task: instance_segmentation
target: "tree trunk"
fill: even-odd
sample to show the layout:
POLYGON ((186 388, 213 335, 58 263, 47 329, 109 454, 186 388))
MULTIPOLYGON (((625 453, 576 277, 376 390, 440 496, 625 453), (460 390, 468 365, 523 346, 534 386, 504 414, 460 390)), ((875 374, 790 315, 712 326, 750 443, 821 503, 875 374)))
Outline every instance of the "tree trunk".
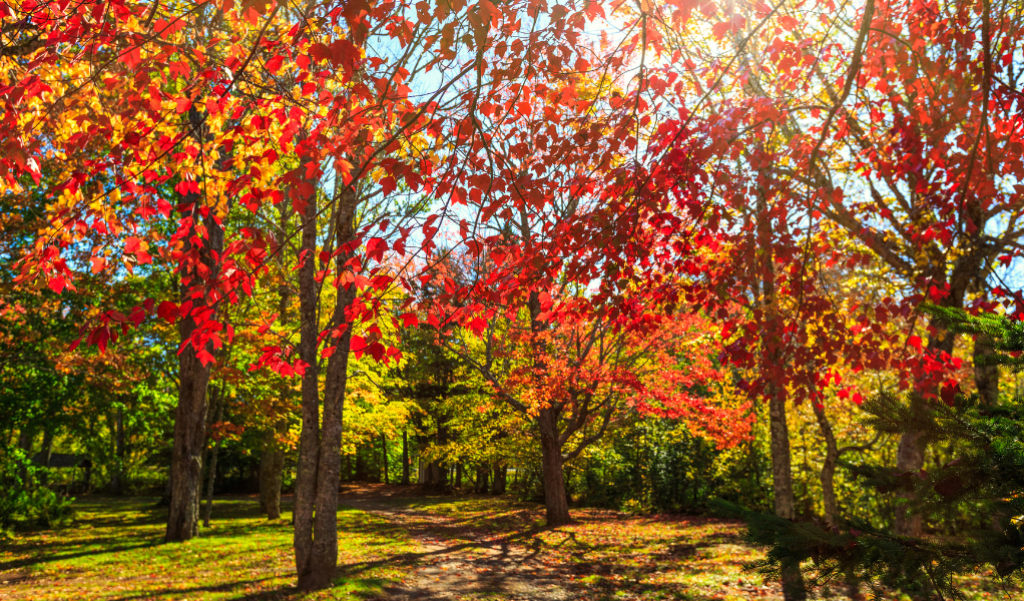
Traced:
POLYGON ((474 486, 474 492, 478 494, 486 493, 488 485, 488 474, 489 470, 486 465, 478 465, 476 468, 476 476, 474 486))
MULTIPOLYGON (((175 418, 174 439, 171 480, 172 484, 170 508, 165 541, 170 542, 186 541, 198 534, 200 491, 202 476, 202 455, 205 447, 206 405, 206 392, 210 375, 209 368, 202 366, 196 355, 196 350, 188 346, 179 356, 179 400, 175 418)), ((189 318, 185 318, 180 328, 182 340, 187 340, 195 326, 189 318)))
MULTIPOLYGON (((179 337, 184 347, 179 352, 179 395, 176 409, 171 474, 172 489, 165 541, 170 542, 186 541, 198 534, 200 491, 202 476, 202 457, 205 447, 207 404, 206 395, 210 377, 210 367, 202 363, 197 355, 198 349, 189 341, 199 326, 192 317, 196 310, 208 305, 209 282, 217 279, 215 257, 223 251, 224 236, 222 228, 216 223, 211 210, 204 219, 201 214, 201 199, 199 193, 191 192, 184 196, 182 205, 185 218, 194 220, 189 236, 182 240, 184 253, 192 253, 194 241, 199 232, 196 224, 201 218, 206 231, 206 239, 199 242, 199 258, 208 274, 205 279, 199 276, 200 270, 196 264, 182 270, 180 286, 182 302, 191 301, 194 308, 191 314, 182 316, 179 322, 179 337)), ((203 118, 194 105, 189 111, 189 122, 193 137, 200 145, 204 137, 202 132, 203 118)), ((213 354, 212 345, 207 345, 206 351, 213 354)))
MULTIPOLYGON (((994 364, 987 364, 995 355, 994 342, 988 334, 978 334, 975 339, 973 353, 974 378, 981 405, 991 407, 998 404, 999 388, 999 366, 994 364)), ((990 526, 993 531, 1002 534, 1004 530, 1005 513, 997 511, 990 519, 990 526)))
MULTIPOLYGON (((901 435, 897 450, 897 470, 902 473, 909 472, 920 473, 924 465, 925 455, 925 446, 921 441, 924 433, 918 432, 906 432, 901 435)), ((894 531, 901 536, 920 537, 924 520, 921 515, 908 513, 904 508, 897 508, 894 523, 894 531)), ((929 337, 927 349, 932 352, 944 352, 952 355, 955 340, 955 336, 946 331, 942 323, 937 320, 932 320, 931 325, 937 329, 937 335, 929 337)), ((952 306, 962 306, 962 295, 955 292, 949 298, 953 299, 952 306)), ((919 404, 925 402, 918 394, 911 399, 911 404, 919 404)), ((907 493, 899 493, 902 497, 908 500, 907 493)))
POLYGON ((498 463, 494 465, 490 492, 492 494, 499 495, 504 493, 506 488, 507 474, 507 469, 505 465, 498 463))
POLYGON ((403 430, 402 462, 403 466, 402 478, 401 485, 410 485, 410 464, 408 450, 408 438, 407 431, 403 430))
POLYGON ((383 480, 384 484, 389 484, 389 480, 388 471, 389 468, 388 461, 387 442, 386 435, 382 433, 381 435, 382 449, 383 471, 383 480))
MULTIPOLYGON (((44 429, 42 445, 40 452, 42 456, 42 462, 44 467, 49 468, 51 462, 53 434, 53 430, 52 426, 46 426, 44 429)), ((49 472, 46 470, 41 473, 40 478, 41 483, 45 486, 48 485, 49 472)))
POLYGON ((455 474, 455 481, 454 486, 457 490, 462 488, 462 482, 464 467, 462 462, 456 463, 455 474))
POLYGON ((998 365, 988 363, 995 353, 992 338, 986 334, 978 334, 975 340, 973 352, 974 378, 980 401, 983 405, 994 406, 998 403, 999 389, 999 369, 998 365))
POLYGON ((207 492, 205 508, 203 519, 203 523, 204 527, 209 528, 212 511, 213 498, 216 475, 217 462, 218 458, 219 450, 222 444, 222 439, 218 439, 215 443, 212 451, 208 473, 207 492))
POLYGON ((110 487, 112 494, 118 495, 124 493, 124 467, 125 445, 124 416, 123 406, 119 406, 115 414, 114 429, 115 464, 111 479, 110 487))
MULTIPOLYGON (((789 433, 787 421, 785 396, 772 380, 771 374, 786 360, 781 349, 782 343, 782 332, 777 328, 778 310, 775 296, 774 259, 771 217, 768 212, 766 191, 758 190, 757 205, 757 246, 760 262, 760 299, 763 305, 764 321, 761 325, 763 334, 767 338, 762 356, 761 375, 768 380, 766 391, 769 403, 769 422, 773 483, 774 509, 777 516, 792 520, 795 516, 795 502, 793 490, 789 433)), ((807 595, 799 564, 783 564, 781 571, 782 587, 785 601, 804 601, 807 595)))
POLYGON ((320 418, 319 375, 317 351, 319 330, 318 315, 318 292, 315 279, 317 239, 317 205, 314 197, 306 197, 306 208, 302 223, 301 249, 302 261, 299 271, 300 332, 299 355, 306 366, 301 379, 301 411, 302 415, 294 506, 294 547, 300 588, 314 588, 321 580, 315 578, 311 564, 313 540, 313 521, 320 447, 320 418))
POLYGON ((275 520, 280 519, 281 513, 281 491, 285 454, 285 450, 277 443, 276 436, 287 432, 287 420, 282 419, 278 421, 274 430, 270 430, 265 438, 263 453, 261 457, 259 477, 260 481, 260 510, 267 515, 268 519, 275 520))
POLYGON ((543 485, 546 510, 546 522, 548 527, 557 527, 569 524, 571 520, 569 511, 563 471, 563 460, 557 427, 557 417, 551 408, 541 408, 538 415, 538 424, 541 438, 543 485))
MULTIPOLYGON (((212 511, 213 496, 216 474, 217 459, 222 442, 222 439, 218 438, 215 443, 211 453, 207 476, 208 480, 206 502, 205 509, 203 513, 203 523, 204 527, 209 528, 212 511)), ((224 407, 223 388, 223 384, 217 394, 210 394, 213 398, 212 403, 215 407, 215 415, 210 426, 223 420, 224 407)))
POLYGON ((789 434, 786 413, 785 400, 776 394, 771 394, 769 401, 769 408, 771 443, 774 507, 776 515, 788 519, 793 519, 795 515, 795 505, 792 481, 790 446, 789 434))
MULTIPOLYGON (((268 430, 265 436, 259 471, 260 509, 270 520, 278 520, 281 516, 281 490, 285 457, 285 450, 277 441, 278 436, 288 432, 288 418, 283 416, 277 419, 272 429, 268 430)), ((278 288, 279 298, 278 305, 280 322, 284 325, 288 323, 292 299, 292 289, 287 279, 288 272, 283 253, 277 253, 277 264, 282 280, 278 288)), ((292 213, 290 200, 287 195, 278 204, 278 224, 280 240, 286 240, 293 233, 290 226, 292 213)), ((281 408, 288 408, 292 387, 290 382, 282 382, 279 389, 281 408)))
MULTIPOLYGON (((320 419, 318 352, 319 338, 318 303, 319 292, 315 276, 317 253, 317 204, 314 197, 308 197, 302 227, 302 251, 304 259, 299 275, 300 321, 300 357, 307 365, 302 380, 302 431, 300 435, 299 465, 296 488, 294 545, 299 588, 303 590, 323 589, 331 585, 337 566, 337 511, 340 479, 343 403, 347 382, 347 368, 352 330, 346 326, 346 311, 353 303, 356 291, 354 286, 339 286, 330 325, 341 335, 333 338, 335 350, 328 360, 325 372, 322 425, 320 419)), ((356 238, 353 225, 358 198, 352 187, 339 197, 336 218, 337 247, 348 245, 356 238)), ((351 254, 342 251, 335 259, 336 272, 339 276, 351 254)))
MULTIPOLYGON (((923 432, 907 432, 901 436, 897 450, 897 470, 901 472, 918 472, 923 468, 925 447, 920 442, 923 432)), ((901 508, 897 510, 895 522, 895 531, 898 535, 916 537, 920 535, 923 523, 922 516, 915 514, 909 514, 901 508)), ((902 493, 900 497, 907 498, 906 493, 902 493)), ((921 402, 916 400, 912 402, 921 402)))
POLYGON ((838 505, 834 485, 834 476, 839 456, 839 452, 833 429, 821 404, 816 401, 812 401, 813 409, 822 434, 826 442, 826 455, 820 473, 820 481, 822 486, 825 515, 826 520, 829 525, 836 525, 838 516, 838 505))

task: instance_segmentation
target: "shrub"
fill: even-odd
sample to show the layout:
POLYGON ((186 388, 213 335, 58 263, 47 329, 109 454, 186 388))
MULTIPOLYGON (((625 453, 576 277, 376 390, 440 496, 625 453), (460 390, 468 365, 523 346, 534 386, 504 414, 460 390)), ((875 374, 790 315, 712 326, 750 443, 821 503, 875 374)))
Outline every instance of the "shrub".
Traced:
POLYGON ((73 517, 71 506, 73 499, 64 497, 40 483, 46 470, 32 465, 20 449, 15 450, 0 456, 0 530, 7 531, 18 528, 55 528, 65 526, 73 517))

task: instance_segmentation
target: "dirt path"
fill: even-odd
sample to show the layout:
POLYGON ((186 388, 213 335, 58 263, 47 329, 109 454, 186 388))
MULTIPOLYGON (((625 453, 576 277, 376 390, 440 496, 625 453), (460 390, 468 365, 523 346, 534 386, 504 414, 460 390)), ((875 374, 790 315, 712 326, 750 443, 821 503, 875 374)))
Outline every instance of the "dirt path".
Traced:
POLYGON ((408 568, 408 575, 401 586, 387 588, 387 599, 406 600, 452 599, 561 600, 576 599, 578 589, 570 584, 578 576, 573 565, 547 563, 541 558, 536 545, 531 545, 530 530, 496 535, 472 527, 457 517, 450 517, 408 506, 418 494, 405 492, 395 487, 375 487, 371 485, 343 493, 341 502, 345 505, 384 517, 395 526, 404 530, 421 550, 417 553, 395 558, 395 562, 408 568))

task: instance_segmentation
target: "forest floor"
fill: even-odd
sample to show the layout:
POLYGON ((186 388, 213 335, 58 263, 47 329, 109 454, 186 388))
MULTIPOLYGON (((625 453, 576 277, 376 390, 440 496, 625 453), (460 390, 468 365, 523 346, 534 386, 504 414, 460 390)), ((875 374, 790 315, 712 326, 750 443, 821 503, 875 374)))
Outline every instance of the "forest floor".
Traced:
MULTIPOLYGON (((266 600, 375 599, 414 600, 549 600, 556 601, 781 599, 779 587, 741 570, 744 563, 758 557, 757 551, 741 543, 740 524, 698 516, 630 516, 611 511, 574 509, 575 524, 557 529, 543 528, 543 508, 502 498, 475 496, 428 496, 413 487, 367 485, 345 489, 339 514, 339 574, 335 588, 307 595, 295 590, 290 526, 287 521, 270 522, 259 516, 255 497, 215 498, 213 525, 190 543, 161 545, 165 511, 156 507, 154 498, 86 498, 75 503, 77 518, 71 527, 57 531, 22 533, 17 539, 0 544, 0 600, 46 601, 60 599, 119 601, 209 599, 266 600)), ((969 583, 970 599, 1024 599, 1020 591, 1004 592, 983 578, 969 583)))

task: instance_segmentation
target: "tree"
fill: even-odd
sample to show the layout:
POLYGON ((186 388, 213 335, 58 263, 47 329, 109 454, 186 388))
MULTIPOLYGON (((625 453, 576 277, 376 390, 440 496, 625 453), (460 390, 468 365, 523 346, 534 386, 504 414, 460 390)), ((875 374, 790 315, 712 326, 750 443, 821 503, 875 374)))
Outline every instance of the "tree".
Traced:
MULTIPOLYGON (((947 396, 944 401, 910 402, 891 393, 884 393, 865 403, 872 427, 882 434, 900 436, 907 432, 921 432, 926 441, 956 448, 956 459, 931 471, 896 472, 885 466, 850 464, 845 466, 884 494, 898 494, 911 512, 927 523, 953 515, 972 515, 974 530, 966 537, 948 541, 927 536, 909 537, 848 516, 833 524, 792 522, 749 512, 751 540, 771 547, 766 559, 757 565, 764 574, 774 574, 784 565, 813 560, 804 570, 814 585, 826 585, 840 578, 932 591, 939 598, 961 598, 956 577, 990 568, 1001 578, 1018 578, 1024 565, 1021 542, 1024 535, 1016 518, 1022 510, 1020 475, 1024 453, 1017 437, 1024 414, 1020 399, 994 405, 986 402, 981 394, 947 396)), ((1005 365, 1016 371, 1023 365, 1019 355, 1024 348, 1024 328, 1019 320, 987 314, 973 317, 961 311, 932 305, 925 309, 953 332, 989 337, 996 352, 987 365, 1005 365)))
MULTIPOLYGON (((950 363, 956 339, 938 322, 927 324, 925 336, 914 332, 913 308, 927 299, 950 307, 1019 302, 1019 295, 998 284, 999 263, 1010 264, 1018 252, 1021 214, 1016 191, 999 174, 1017 171, 1018 134, 1005 125, 1016 118, 999 99, 1014 96, 1020 74, 1009 66, 1011 49, 1019 47, 1019 13, 1008 4, 963 2, 929 4, 923 17, 914 3, 866 3, 858 12, 813 20, 786 2, 774 6, 731 4, 702 11, 714 35, 688 45, 697 29, 686 29, 668 36, 689 62, 678 74, 693 83, 688 114, 660 133, 655 155, 673 165, 663 181, 676 191, 691 190, 694 164, 706 164, 719 191, 710 196, 685 193, 690 202, 718 197, 726 213, 708 206, 709 222, 733 223, 745 200, 753 207, 754 189, 766 190, 772 237, 759 242, 757 251, 779 263, 798 255, 798 286, 788 287, 781 279, 775 290, 800 298, 812 272, 805 267, 814 255, 854 266, 876 262, 900 285, 899 295, 861 306, 855 344, 844 345, 856 363, 867 368, 893 367, 902 370, 904 384, 927 396, 942 394, 924 364, 950 363), (814 239, 813 233, 826 226, 840 230, 852 244, 814 239), (720 62, 715 53, 728 44, 736 59, 720 62), (710 78, 698 68, 705 65, 720 65, 710 78), (902 318, 904 329, 895 331, 887 325, 902 318), (837 42, 834 32, 843 30, 845 42, 837 42)), ((899 470, 920 470, 925 450, 910 431, 902 437, 897 462, 899 470)), ((919 526, 911 516, 901 516, 897 529, 913 535, 919 526)))
MULTIPOLYGON (((468 264, 458 268, 452 259, 443 279, 450 294, 427 300, 428 321, 441 333, 454 324, 463 324, 455 340, 439 338, 491 386, 494 397, 507 405, 529 423, 541 451, 547 525, 562 526, 570 520, 563 468, 587 447, 597 441, 633 407, 640 411, 684 418, 701 427, 707 434, 722 442, 743 439, 745 421, 732 411, 708 406, 689 391, 692 386, 715 375, 704 357, 689 356, 684 349, 696 339, 705 336, 700 318, 660 313, 656 304, 642 297, 626 297, 623 303, 597 315, 588 315, 591 299, 579 288, 564 286, 557 304, 549 293, 529 292, 519 296, 529 303, 525 306, 497 295, 484 296, 494 282, 510 279, 518 268, 515 260, 503 260, 503 265, 463 256, 468 264), (453 307, 450 298, 481 299, 453 307), (483 338, 482 353, 474 342, 475 337, 483 338)), ((492 257, 515 251, 491 250, 492 257)))

